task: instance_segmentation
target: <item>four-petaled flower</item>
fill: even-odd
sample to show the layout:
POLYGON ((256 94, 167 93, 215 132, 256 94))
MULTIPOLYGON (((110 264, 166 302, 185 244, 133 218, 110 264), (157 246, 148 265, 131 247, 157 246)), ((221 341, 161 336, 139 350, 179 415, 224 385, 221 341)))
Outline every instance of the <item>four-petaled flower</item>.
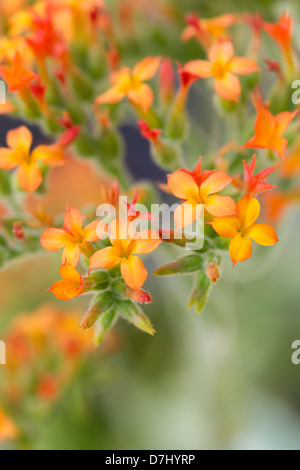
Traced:
POLYGON ((65 164, 65 156, 62 148, 58 145, 40 145, 31 151, 33 139, 31 131, 24 126, 18 128, 7 132, 7 144, 9 148, 0 148, 0 168, 10 170, 18 167, 18 180, 21 188, 25 191, 32 193, 42 184, 42 172, 38 161, 48 166, 55 167, 65 164))
POLYGON ((153 78, 159 67, 161 61, 160 57, 148 57, 135 65, 133 69, 126 67, 121 68, 120 70, 112 74, 112 80, 113 86, 107 91, 96 98, 96 104, 114 104, 120 102, 125 97, 142 108, 144 112, 148 112, 149 107, 152 105, 154 97, 153 96, 153 92, 150 86, 144 83, 144 82, 153 78))
POLYGON ((28 86, 30 82, 37 78, 37 75, 31 71, 26 70, 24 69, 21 57, 19 53, 16 53, 11 67, 2 65, 0 68, 0 74, 5 81, 9 87, 8 90, 9 92, 20 91, 24 90, 28 86))
POLYGON ((217 94, 223 99, 231 101, 238 101, 239 96, 241 93, 241 87, 239 79, 236 75, 245 75, 260 71, 255 61, 241 57, 234 57, 234 51, 232 43, 229 41, 223 41, 213 44, 208 51, 208 60, 195 60, 187 63, 184 68, 187 71, 200 78, 214 78, 214 87, 217 94))
POLYGON ((63 248, 62 263, 68 262, 70 264, 75 268, 78 264, 81 253, 89 257, 94 251, 91 242, 95 242, 99 240, 99 235, 103 237, 105 234, 105 224, 98 220, 93 221, 84 228, 83 227, 83 218, 79 210, 69 205, 64 217, 64 229, 52 228, 47 229, 41 236, 41 243, 42 247, 49 251, 57 251, 63 248))
POLYGON ((255 223, 260 214, 260 205, 257 199, 249 197, 246 197, 237 202, 237 216, 221 217, 215 217, 210 223, 214 229, 221 237, 232 238, 229 248, 230 256, 234 266, 237 262, 241 262, 249 259, 252 253, 252 240, 263 246, 271 246, 278 242, 278 239, 275 231, 270 225, 259 223, 255 223))
POLYGON ((284 158, 288 142, 288 140, 282 137, 285 133, 293 119, 297 116, 298 111, 290 112, 283 112, 275 116, 274 116, 263 106, 257 106, 257 116, 254 129, 256 134, 242 147, 247 148, 257 148, 273 150, 280 158, 284 158))
POLYGON ((83 280, 82 276, 76 271, 74 267, 67 262, 65 262, 61 267, 59 273, 63 279, 53 284, 49 291, 53 293, 58 299, 66 301, 75 298, 79 296, 85 292, 83 280))
POLYGON ((155 232, 151 230, 142 231, 131 235, 127 221, 122 219, 117 219, 110 224, 110 239, 113 246, 104 248, 96 252, 90 259, 89 270, 98 269, 110 269, 120 265, 121 273, 127 285, 133 289, 140 289, 146 281, 147 275, 147 271, 142 262, 136 255, 152 253, 158 247, 161 242, 159 235, 155 232))
POLYGON ((189 172, 183 169, 178 170, 168 176, 168 186, 171 192, 177 197, 185 201, 184 203, 175 210, 174 218, 177 229, 181 229, 195 221, 200 216, 202 209, 202 204, 209 214, 213 216, 226 216, 235 214, 236 210, 236 206, 234 201, 231 197, 215 194, 221 191, 229 185, 234 180, 224 172, 216 171, 201 171, 201 157, 199 162, 193 172, 189 172))

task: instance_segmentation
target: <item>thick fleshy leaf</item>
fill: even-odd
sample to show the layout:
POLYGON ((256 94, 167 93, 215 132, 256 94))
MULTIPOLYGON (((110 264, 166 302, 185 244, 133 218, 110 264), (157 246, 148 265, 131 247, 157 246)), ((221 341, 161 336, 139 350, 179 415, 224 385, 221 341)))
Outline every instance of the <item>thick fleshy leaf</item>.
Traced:
POLYGON ((254 224, 254 223, 258 218, 260 214, 260 205, 257 199, 249 197, 245 197, 237 202, 237 214, 243 228, 247 228, 254 224))
POLYGON ((89 264, 89 271, 96 269, 110 269, 116 266, 121 262, 120 253, 116 248, 112 247, 107 247, 98 251, 91 256, 89 264))
POLYGON ((121 264, 121 273, 125 281, 128 286, 134 289, 138 289, 143 286, 146 280, 148 273, 141 260, 136 256, 132 255, 127 259, 123 257, 121 264))
POLYGON ((143 111, 147 113, 149 108, 153 104, 154 96, 153 92, 150 86, 144 83, 140 83, 142 84, 138 87, 134 89, 129 90, 127 94, 128 99, 132 101, 143 109, 143 111))
POLYGON ((212 65, 209 61, 203 60, 195 60, 189 62, 185 65, 183 70, 200 78, 208 78, 212 77, 212 65))
POLYGON ((80 249, 77 244, 70 244, 66 245, 63 251, 62 260, 63 265, 66 262, 70 264, 75 268, 78 264, 80 257, 81 253, 80 249))
POLYGON ((254 72, 258 72, 260 70, 256 62, 253 60, 241 57, 234 57, 230 62, 230 68, 231 72, 232 72, 239 75, 246 75, 254 72))
POLYGON ((56 145, 40 145, 34 149, 31 155, 32 160, 38 160, 49 166, 55 167, 64 165, 66 163, 64 151, 60 146, 56 145))
POLYGON ((232 237, 236 236, 241 226, 241 224, 237 216, 228 216, 226 217, 215 217, 210 223, 210 224, 218 234, 222 237, 232 238, 232 237))
POLYGON ((161 61, 161 57, 147 57, 135 65, 133 69, 133 76, 138 78, 138 80, 143 81, 147 81, 153 78, 157 71, 160 65, 161 61))
POLYGON ((207 197, 207 196, 221 191, 227 187, 233 180, 234 179, 226 174, 226 173, 218 171, 210 175, 201 185, 200 190, 201 197, 204 201, 207 197))
POLYGON ((229 248, 230 257, 233 262, 234 266, 237 262, 241 262, 246 260, 250 258, 252 253, 252 243, 249 237, 244 235, 238 234, 231 240, 229 248))
POLYGON ((13 149, 17 148, 21 149, 27 154, 29 154, 33 139, 31 131, 26 127, 25 126, 21 126, 21 127, 11 130, 7 133, 7 138, 6 136, 8 146, 13 149))
POLYGON ((255 224, 251 226, 247 229, 247 235, 254 241, 259 244, 263 246, 271 246, 275 244, 279 241, 276 233, 274 229, 269 225, 265 224, 262 224, 258 223, 260 224, 255 224))
POLYGON ((232 101, 237 101, 241 93, 241 87, 239 79, 235 75, 231 73, 226 73, 223 78, 214 80, 214 84, 215 90, 218 95, 225 100, 232 101))
POLYGON ((236 214, 236 206, 235 202, 231 197, 215 194, 209 196, 206 201, 205 206, 206 211, 210 214, 216 217, 232 216, 236 214))
POLYGON ((32 193, 41 185, 42 181, 42 177, 41 170, 38 164, 34 162, 29 163, 23 162, 18 169, 18 181, 21 188, 25 191, 32 193))
POLYGON ((184 171, 178 170, 168 176, 168 186, 172 193, 177 197, 184 200, 191 200, 198 203, 201 203, 200 198, 199 192, 199 188, 194 179, 191 175, 184 171))
POLYGON ((73 237, 62 229, 50 228, 43 232, 40 241, 43 248, 49 251, 56 251, 61 249, 67 245, 68 244, 72 243, 73 239, 73 237))

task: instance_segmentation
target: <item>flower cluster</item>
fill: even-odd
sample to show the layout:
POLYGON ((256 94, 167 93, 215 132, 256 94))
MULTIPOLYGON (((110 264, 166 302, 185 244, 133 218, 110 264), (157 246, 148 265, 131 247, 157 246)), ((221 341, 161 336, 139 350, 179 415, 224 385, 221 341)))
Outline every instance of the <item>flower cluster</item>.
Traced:
MULTIPOLYGON (((212 288, 221 278, 223 261, 228 250, 233 266, 250 258, 254 242, 263 246, 273 246, 279 241, 273 227, 265 222, 276 221, 290 202, 299 201, 300 154, 298 109, 291 99, 291 83, 299 69, 293 45, 293 18, 286 12, 273 24, 258 15, 231 13, 212 18, 202 18, 193 13, 183 18, 181 31, 173 17, 180 18, 180 12, 174 15, 154 2, 129 2, 116 1, 115 9, 103 0, 44 0, 29 2, 21 0, 0 5, 0 75, 7 85, 8 99, 6 105, 0 105, 1 114, 14 114, 29 123, 38 123, 49 139, 46 144, 35 142, 31 131, 25 124, 9 131, 6 137, 7 146, 0 149, 0 192, 8 213, 1 219, 0 265, 41 247, 50 252, 62 251, 60 276, 49 290, 60 300, 71 300, 86 293, 93 297, 80 325, 85 330, 95 326, 96 341, 100 342, 121 317, 147 333, 154 334, 154 329, 139 304, 151 303, 152 297, 143 288, 149 274, 140 256, 152 254, 157 264, 156 249, 169 245, 169 256, 173 257, 178 249, 183 249, 183 256, 156 269, 155 275, 190 274, 193 286, 189 303, 199 311, 205 306, 212 288), (54 180, 62 166, 69 172, 72 156, 91 160, 92 173, 109 176, 110 184, 103 189, 103 201, 116 207, 121 194, 134 197, 125 210, 105 220, 96 217, 96 206, 85 208, 85 202, 76 208, 62 201, 67 207, 63 220, 52 218, 40 208, 33 220, 26 207, 28 193, 41 198, 47 194, 50 171, 54 180), (165 173, 166 179, 157 186, 179 203, 169 228, 148 212, 140 213, 124 155, 124 143, 120 127, 129 121, 136 123, 136 130, 148 141, 152 159, 165 173), (143 41, 136 47, 139 33, 139 14, 154 15, 161 21, 166 21, 176 30, 181 52, 175 57, 161 44, 161 50, 147 56, 131 52, 142 50, 143 41), (203 218, 204 222, 204 248, 185 252, 189 244, 184 229, 203 218), (150 223, 146 228, 132 233, 129 225, 141 218, 150 223), (207 101, 214 110, 213 125, 219 131, 210 136, 207 101), (241 27, 250 46, 244 49, 234 35, 241 27), (276 44, 271 56, 267 56, 266 37, 276 44), (189 40, 194 43, 189 54, 189 40), (262 87, 262 80, 270 85, 262 87), (262 221, 258 221, 262 209, 262 221)), ((158 194, 141 182, 139 194, 148 207, 158 202, 158 194)), ((3 432, 12 433, 13 425, 7 422, 3 432)))

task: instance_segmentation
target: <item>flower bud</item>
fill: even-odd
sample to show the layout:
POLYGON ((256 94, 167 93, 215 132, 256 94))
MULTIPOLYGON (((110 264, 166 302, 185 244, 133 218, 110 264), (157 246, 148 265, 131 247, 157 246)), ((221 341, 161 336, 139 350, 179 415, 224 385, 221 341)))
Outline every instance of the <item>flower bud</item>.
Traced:
POLYGON ((158 269, 153 273, 156 276, 172 275, 179 274, 187 274, 199 271, 203 268, 203 260, 200 255, 192 254, 178 260, 168 263, 164 265, 158 269))

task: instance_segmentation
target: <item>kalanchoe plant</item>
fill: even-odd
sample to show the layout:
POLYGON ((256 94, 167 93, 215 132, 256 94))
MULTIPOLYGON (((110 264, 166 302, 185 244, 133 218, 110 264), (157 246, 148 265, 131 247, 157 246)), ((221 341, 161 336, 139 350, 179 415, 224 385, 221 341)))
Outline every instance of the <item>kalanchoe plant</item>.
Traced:
MULTIPOLYGON (((18 10, 2 9, 0 51, 0 74, 8 88, 8 100, 0 110, 21 118, 29 124, 36 123, 52 142, 34 147, 31 132, 25 124, 9 131, 6 137, 7 146, 0 149, 0 192, 9 213, 3 216, 0 242, 0 265, 5 268, 7 262, 42 248, 51 252, 62 250, 60 273, 62 279, 55 282, 49 290, 60 300, 70 300, 87 293, 93 297, 80 325, 85 330, 94 327, 98 344, 121 318, 153 336, 155 331, 140 305, 152 302, 152 296, 143 289, 148 273, 140 257, 160 250, 160 245, 174 246, 174 257, 169 249, 170 261, 155 270, 155 276, 188 275, 191 280, 191 296, 187 303, 199 312, 205 307, 213 287, 222 278, 223 262, 228 250, 233 264, 247 260, 252 254, 252 241, 267 247, 279 242, 275 231, 269 224, 257 222, 261 207, 266 215, 274 197, 286 200, 299 198, 296 177, 299 173, 298 111, 291 101, 290 86, 299 66, 293 47, 293 21, 287 12, 275 23, 266 22, 260 15, 228 14, 212 18, 202 18, 197 13, 182 17, 181 31, 173 17, 155 4, 158 16, 166 15, 183 44, 187 57, 169 53, 164 46, 152 55, 144 54, 142 41, 134 55, 135 15, 143 9, 138 2, 129 2, 126 16, 119 1, 113 6, 103 0, 76 1, 64 0, 41 0, 37 2, 21 2, 18 10), (117 213, 108 220, 96 218, 96 206, 90 211, 68 205, 63 220, 53 220, 41 210, 36 216, 38 223, 33 223, 24 203, 27 193, 46 194, 49 168, 61 166, 68 168, 71 154, 91 161, 93 166, 115 180, 104 192, 104 201, 116 208, 120 195, 130 195, 132 184, 124 159, 125 147, 120 129, 128 120, 135 123, 142 137, 148 140, 154 162, 169 174, 160 188, 180 201, 171 227, 165 227, 147 212, 140 214, 136 196, 126 208, 126 215, 117 213), (213 142, 203 136, 201 144, 195 138, 198 124, 189 111, 189 94, 197 101, 196 91, 200 85, 208 92, 219 120, 223 119, 225 132, 213 142), (187 225, 186 214, 190 224, 204 218, 204 242, 202 249, 185 250, 191 241, 182 231, 187 225), (283 60, 267 56, 267 71, 260 55, 265 56, 264 34, 271 37, 279 47, 283 60), (235 38, 234 28, 246 25, 251 43, 249 50, 243 49, 235 38), (128 231, 127 224, 142 218, 151 223, 151 227, 133 234, 128 231), (275 80, 261 92, 262 80, 275 71, 275 80), (188 41, 196 43, 196 53, 190 58, 188 41), (271 190, 273 196, 258 198, 271 190), (177 250, 182 250, 182 255, 175 259, 177 250)), ((153 191, 148 193, 148 205, 158 203, 153 191)), ((13 424, 6 420, 5 433, 14 433, 13 424)))

